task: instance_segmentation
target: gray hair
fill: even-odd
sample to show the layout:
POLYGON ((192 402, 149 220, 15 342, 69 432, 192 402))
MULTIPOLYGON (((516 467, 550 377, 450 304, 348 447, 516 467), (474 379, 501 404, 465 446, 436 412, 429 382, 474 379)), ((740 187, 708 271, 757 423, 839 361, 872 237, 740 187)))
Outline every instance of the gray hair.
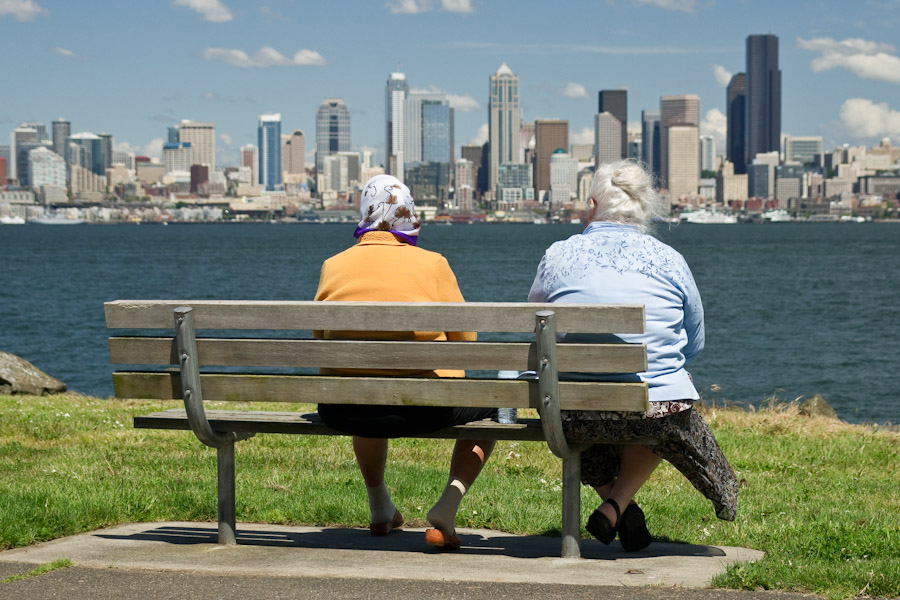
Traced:
POLYGON ((632 224, 643 230, 647 230, 653 218, 659 215, 660 207, 659 198, 654 188, 653 177, 640 162, 632 159, 626 159, 600 165, 595 173, 590 190, 590 197, 597 203, 589 218, 593 221, 607 221, 632 224))

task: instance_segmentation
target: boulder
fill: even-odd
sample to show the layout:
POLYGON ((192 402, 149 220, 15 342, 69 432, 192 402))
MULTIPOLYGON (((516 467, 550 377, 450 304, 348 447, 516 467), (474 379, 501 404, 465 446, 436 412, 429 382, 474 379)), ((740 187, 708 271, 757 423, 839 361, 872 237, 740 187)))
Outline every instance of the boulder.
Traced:
POLYGON ((837 412, 825 401, 821 395, 817 394, 812 397, 807 399, 801 403, 799 410, 800 414, 812 417, 821 417, 834 419, 838 419, 837 412))
POLYGON ((0 394, 50 395, 65 392, 66 384, 46 374, 29 362, 15 355, 0 351, 0 394))

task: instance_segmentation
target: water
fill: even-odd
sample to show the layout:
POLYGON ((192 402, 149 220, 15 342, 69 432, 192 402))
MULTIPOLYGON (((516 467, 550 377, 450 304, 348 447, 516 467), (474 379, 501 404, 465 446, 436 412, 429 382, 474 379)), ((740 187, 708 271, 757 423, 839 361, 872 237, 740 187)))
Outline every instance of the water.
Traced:
MULTIPOLYGON (((896 317, 900 272, 895 266, 900 244, 900 224, 685 225, 660 231, 660 237, 684 254, 694 273, 706 308, 707 346, 691 370, 704 399, 758 405, 774 394, 783 400, 820 393, 846 421, 900 423, 900 375, 896 317)), ((103 397, 113 393, 102 303, 113 299, 312 299, 323 259, 351 245, 353 225, 183 224, 164 227, 156 225, 0 226, 0 350, 19 355, 80 392, 103 397)), ((456 273, 463 293, 471 301, 524 301, 545 246, 582 230, 578 225, 458 225, 443 227, 424 226, 421 246, 444 253, 456 273)))

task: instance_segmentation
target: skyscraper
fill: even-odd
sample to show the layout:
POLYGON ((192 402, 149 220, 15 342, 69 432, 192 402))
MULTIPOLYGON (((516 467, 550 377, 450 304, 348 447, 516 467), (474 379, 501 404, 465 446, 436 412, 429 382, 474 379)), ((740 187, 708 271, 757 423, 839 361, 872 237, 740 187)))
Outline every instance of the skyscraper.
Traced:
POLYGON ((75 165, 83 168, 91 172, 96 175, 105 176, 105 162, 103 144, 103 140, 97 135, 87 132, 71 135, 67 140, 67 153, 66 160, 69 165, 75 165))
POLYGON ((615 161, 624 157, 621 154, 621 123, 615 116, 608 112, 604 111, 596 115, 595 122, 595 134, 594 153, 595 167, 599 167, 599 165, 615 161))
MULTIPOLYGON (((497 171, 500 164, 518 162, 520 146, 520 112, 518 88, 518 78, 504 62, 495 74, 491 75, 489 79, 490 89, 488 117, 489 131, 489 176, 488 181, 489 189, 493 190, 497 184, 497 171)), ((549 180, 549 154, 547 175, 549 180)), ((567 149, 568 144, 562 146, 567 149)))
POLYGON ((674 205, 681 199, 697 195, 699 184, 699 128, 691 125, 674 125, 667 128, 668 136, 667 186, 669 193, 670 203, 674 205))
POLYGON ((8 179, 15 181, 19 179, 18 171, 20 166, 27 171, 27 155, 23 166, 20 159, 21 150, 20 147, 23 144, 37 144, 40 140, 38 130, 23 123, 10 132, 10 158, 8 166, 8 179))
POLYGON ((294 130, 289 136, 283 136, 282 153, 282 157, 283 171, 293 175, 301 175, 305 173, 305 133, 301 130, 294 130))
POLYGON ((642 160, 657 180, 660 178, 660 112, 643 110, 642 113, 642 160))
POLYGON ((258 148, 253 145, 246 145, 241 147, 241 166, 250 168, 250 181, 254 186, 258 181, 257 175, 258 169, 258 148))
POLYGON ((392 72, 389 77, 386 84, 385 107, 386 137, 385 151, 386 155, 385 162, 386 172, 403 180, 403 164, 408 160, 405 156, 405 128, 406 124, 405 113, 406 99, 409 93, 409 86, 404 73, 392 72))
POLYGON ((405 134, 404 155, 406 163, 429 162, 451 162, 453 155, 454 114, 447 95, 443 93, 423 92, 410 92, 405 103, 405 134))
POLYGON ((781 118, 781 72, 779 68, 778 49, 778 38, 774 35, 748 35, 746 42, 746 148, 745 162, 752 161, 756 154, 780 150, 781 118))
POLYGON ((104 175, 105 173, 105 169, 110 168, 112 164, 112 156, 114 143, 112 134, 104 133, 99 133, 98 136, 101 140, 101 146, 102 158, 104 166, 104 175))
POLYGON ((737 72, 732 78, 728 85, 726 95, 727 128, 726 135, 726 159, 733 163, 735 174, 742 174, 747 172, 746 168, 747 162, 745 145, 746 141, 746 74, 737 72))
MULTIPOLYGON (((685 95, 662 96, 660 103, 660 176, 661 186, 665 188, 669 186, 670 169, 669 161, 672 154, 669 148, 670 128, 678 126, 683 127, 693 127, 699 132, 700 109, 698 96, 693 94, 685 95)), ((698 138, 693 145, 693 155, 695 178, 699 171, 696 165, 699 161, 698 138)), ((680 138, 683 143, 684 134, 682 130, 680 138)), ((682 143, 679 148, 685 149, 682 143)), ((679 162, 679 166, 683 167, 683 163, 679 162)))
POLYGON ((551 187, 550 164, 551 157, 556 151, 561 149, 562 153, 566 153, 569 147, 568 136, 568 130, 569 124, 567 120, 536 120, 535 128, 534 185, 536 196, 539 200, 541 191, 549 191, 551 187))
POLYGON ((52 135, 53 151, 63 158, 65 155, 65 139, 71 135, 71 123, 59 117, 56 121, 52 122, 52 135))
POLYGON ((317 112, 316 125, 316 164, 317 174, 321 173, 325 156, 350 151, 350 111, 341 98, 326 98, 320 106, 317 112))
POLYGON ((282 188, 281 130, 281 113, 261 115, 258 122, 259 173, 259 184, 269 191, 277 190, 282 188))
POLYGON ((208 165, 210 174, 215 171, 215 124, 211 122, 194 122, 190 120, 182 120, 178 127, 179 139, 181 143, 190 143, 192 148, 192 158, 193 164, 208 165))
POLYGON ((621 131, 620 138, 620 150, 618 159, 624 158, 628 156, 627 138, 627 90, 602 90, 599 92, 598 113, 607 112, 614 117, 620 122, 621 131))

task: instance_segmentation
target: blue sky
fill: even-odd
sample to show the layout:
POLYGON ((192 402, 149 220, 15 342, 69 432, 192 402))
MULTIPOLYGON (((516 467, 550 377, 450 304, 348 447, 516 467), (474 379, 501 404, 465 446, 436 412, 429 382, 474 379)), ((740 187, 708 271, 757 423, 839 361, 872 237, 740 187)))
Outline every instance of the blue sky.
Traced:
POLYGON ((456 106, 456 146, 486 137, 488 78, 505 61, 519 77, 523 120, 557 118, 570 120, 570 140, 590 142, 599 89, 628 89, 629 122, 638 123, 641 109, 658 109, 660 95, 698 93, 705 133, 724 136, 725 88, 729 74, 744 70, 744 44, 748 34, 772 33, 780 37, 780 64, 783 75, 783 132, 795 135, 823 135, 827 149, 842 143, 871 145, 887 135, 900 145, 900 54, 893 44, 900 24, 900 0, 557 0, 290 0, 251 2, 236 0, 0 0, 0 55, 5 57, 0 84, 0 144, 20 121, 68 119, 74 132, 112 132, 117 146, 156 155, 167 128, 185 118, 217 123, 217 163, 224 165, 239 163, 239 146, 255 142, 258 115, 280 111, 284 133, 298 128, 306 133, 308 160, 314 144, 316 110, 325 97, 342 97, 351 110, 352 147, 384 150, 384 85, 390 71, 405 71, 412 88, 440 90, 452 95, 456 106))

